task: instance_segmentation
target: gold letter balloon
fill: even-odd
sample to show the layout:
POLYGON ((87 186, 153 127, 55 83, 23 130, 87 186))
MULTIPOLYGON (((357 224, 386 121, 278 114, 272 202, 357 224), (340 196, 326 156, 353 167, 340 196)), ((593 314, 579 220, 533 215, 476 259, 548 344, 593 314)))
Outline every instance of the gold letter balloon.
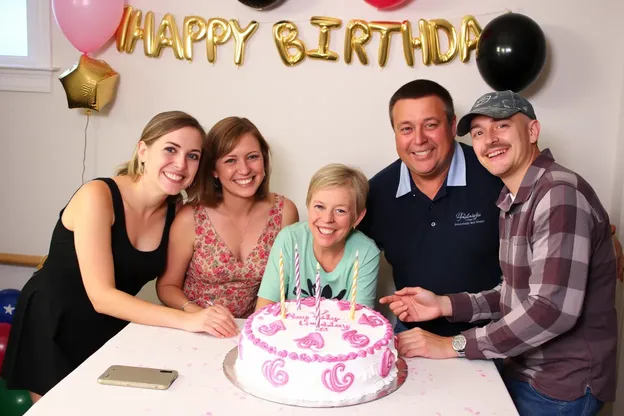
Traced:
POLYGON ((347 23, 344 45, 345 61, 348 65, 352 62, 352 58, 354 51, 358 58, 363 65, 368 65, 368 59, 364 45, 365 46, 371 39, 370 29, 366 21, 355 19, 347 23))
POLYGON ((342 25, 342 20, 329 17, 321 17, 315 16, 310 19, 310 23, 319 27, 320 29, 318 49, 307 51, 307 56, 311 58, 325 60, 334 61, 338 59, 338 54, 330 50, 330 37, 331 29, 338 28, 342 25))
POLYGON ((246 45, 248 41, 253 35, 257 31, 259 24, 254 21, 250 22, 248 26, 243 29, 240 26, 238 20, 232 19, 231 18, 230 23, 235 41, 235 51, 234 62, 236 66, 240 66, 243 62, 245 53, 246 45))
POLYGON ((193 59, 193 43, 201 40, 206 37, 206 23, 204 19, 198 16, 188 16, 184 18, 183 33, 183 41, 184 55, 187 60, 192 61, 193 59))
POLYGON ((476 50, 477 44, 482 31, 481 27, 473 16, 465 16, 462 21, 460 35, 460 60, 466 63, 469 59, 471 50, 476 50), (471 33, 473 37, 471 40, 471 33))
POLYGON ((431 54, 433 63, 437 65, 450 62, 456 56, 458 51, 457 42, 457 33, 454 27, 447 20, 441 19, 434 19, 429 22, 430 26, 430 40, 431 54), (440 31, 446 34, 448 41, 448 50, 442 54, 441 48, 440 31))
POLYGON ((371 30, 380 32, 380 40, 378 54, 378 62, 380 67, 385 67, 386 63, 387 63, 390 46, 391 35, 394 33, 399 33, 401 30, 401 23, 397 22, 370 22, 369 27, 371 30))
POLYGON ((219 18, 213 18, 208 20, 206 32, 207 30, 207 58, 210 63, 214 63, 216 61, 217 45, 226 43, 231 37, 231 27, 225 19, 219 18))
MULTIPOLYGON (((467 15, 462 20, 458 30, 446 19, 420 19, 413 24, 407 20, 398 22, 350 20, 342 31, 344 63, 351 64, 355 54, 361 65, 368 65, 369 60, 366 48, 376 37, 378 54, 377 60, 380 67, 385 67, 389 61, 392 41, 401 42, 404 59, 409 68, 415 66, 415 50, 419 49, 423 65, 439 65, 449 63, 459 56, 460 62, 469 62, 471 51, 476 50, 482 30, 474 16, 467 15), (376 31, 380 36, 374 37, 376 31)), ((243 65, 250 41, 259 28, 259 22, 251 21, 245 26, 236 19, 227 19, 219 17, 208 18, 194 15, 183 17, 181 25, 177 24, 175 17, 167 12, 156 26, 154 13, 150 11, 145 13, 126 5, 116 36, 117 51, 130 54, 134 52, 137 41, 142 40, 144 53, 147 57, 160 57, 165 48, 171 48, 175 59, 194 60, 194 44, 204 41, 207 61, 213 64, 217 61, 217 47, 230 41, 234 42, 234 63, 237 67, 243 65)), ((282 62, 289 67, 297 66, 308 57, 316 60, 337 61, 341 56, 331 48, 332 30, 335 34, 342 26, 341 19, 325 16, 311 16, 308 29, 316 28, 318 32, 318 47, 308 50, 300 35, 304 29, 287 20, 277 21, 272 28, 272 37, 282 62)))
POLYGON ((302 40, 298 38, 298 29, 296 25, 289 21, 280 21, 273 26, 273 37, 280 56, 283 62, 288 66, 295 66, 304 60, 306 56, 306 47, 302 40), (289 52, 294 48, 294 53, 289 52))

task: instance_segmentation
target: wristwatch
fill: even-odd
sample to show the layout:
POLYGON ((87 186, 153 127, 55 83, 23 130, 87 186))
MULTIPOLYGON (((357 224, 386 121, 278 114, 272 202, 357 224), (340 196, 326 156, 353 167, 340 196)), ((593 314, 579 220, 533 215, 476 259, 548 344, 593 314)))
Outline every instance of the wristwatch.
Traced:
POLYGON ((459 335, 454 336, 452 340, 452 346, 453 348, 457 353, 459 357, 465 357, 465 349, 467 341, 464 335, 459 334, 459 335))

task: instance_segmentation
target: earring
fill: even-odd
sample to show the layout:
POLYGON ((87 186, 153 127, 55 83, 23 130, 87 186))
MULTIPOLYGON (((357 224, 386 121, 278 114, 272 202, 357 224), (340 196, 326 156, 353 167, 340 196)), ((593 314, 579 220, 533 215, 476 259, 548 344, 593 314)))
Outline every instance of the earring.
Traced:
POLYGON ((220 190, 221 188, 221 184, 218 178, 219 177, 213 177, 213 182, 215 189, 220 190))
POLYGON ((145 171, 145 162, 140 162, 139 169, 138 168, 138 173, 140 176, 144 175, 145 171))

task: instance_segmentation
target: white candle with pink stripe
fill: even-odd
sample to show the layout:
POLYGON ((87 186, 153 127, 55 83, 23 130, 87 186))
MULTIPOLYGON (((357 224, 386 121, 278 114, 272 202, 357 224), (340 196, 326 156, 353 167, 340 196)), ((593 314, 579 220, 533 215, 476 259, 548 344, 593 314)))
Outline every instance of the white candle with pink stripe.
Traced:
POLYGON ((320 314, 321 316, 320 309, 321 297, 320 274, 320 265, 317 261, 316 283, 315 288, 316 302, 315 306, 316 306, 315 312, 316 322, 316 329, 319 330, 320 328, 320 314))
POLYGON ((300 262, 297 243, 295 246, 295 266, 296 288, 296 310, 300 310, 301 304, 301 291, 300 268, 300 262))
POLYGON ((280 250, 279 264, 279 268, 280 290, 281 318, 284 319, 286 314, 285 311, 285 288, 284 275, 283 258, 283 254, 280 250))

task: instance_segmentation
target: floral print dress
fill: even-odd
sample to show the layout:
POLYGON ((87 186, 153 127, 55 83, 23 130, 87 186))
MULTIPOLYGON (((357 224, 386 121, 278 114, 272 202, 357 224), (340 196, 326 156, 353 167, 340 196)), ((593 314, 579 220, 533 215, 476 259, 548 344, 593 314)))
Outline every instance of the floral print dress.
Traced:
POLYGON ((203 307, 207 307, 210 301, 216 302, 228 308, 236 318, 247 318, 254 310, 258 291, 271 249, 277 235, 281 229, 284 200, 284 196, 277 194, 273 194, 273 205, 270 209, 266 225, 249 255, 243 260, 236 258, 218 234, 208 216, 204 207, 199 205, 194 207, 195 238, 193 255, 186 273, 183 291, 190 300, 203 307))

